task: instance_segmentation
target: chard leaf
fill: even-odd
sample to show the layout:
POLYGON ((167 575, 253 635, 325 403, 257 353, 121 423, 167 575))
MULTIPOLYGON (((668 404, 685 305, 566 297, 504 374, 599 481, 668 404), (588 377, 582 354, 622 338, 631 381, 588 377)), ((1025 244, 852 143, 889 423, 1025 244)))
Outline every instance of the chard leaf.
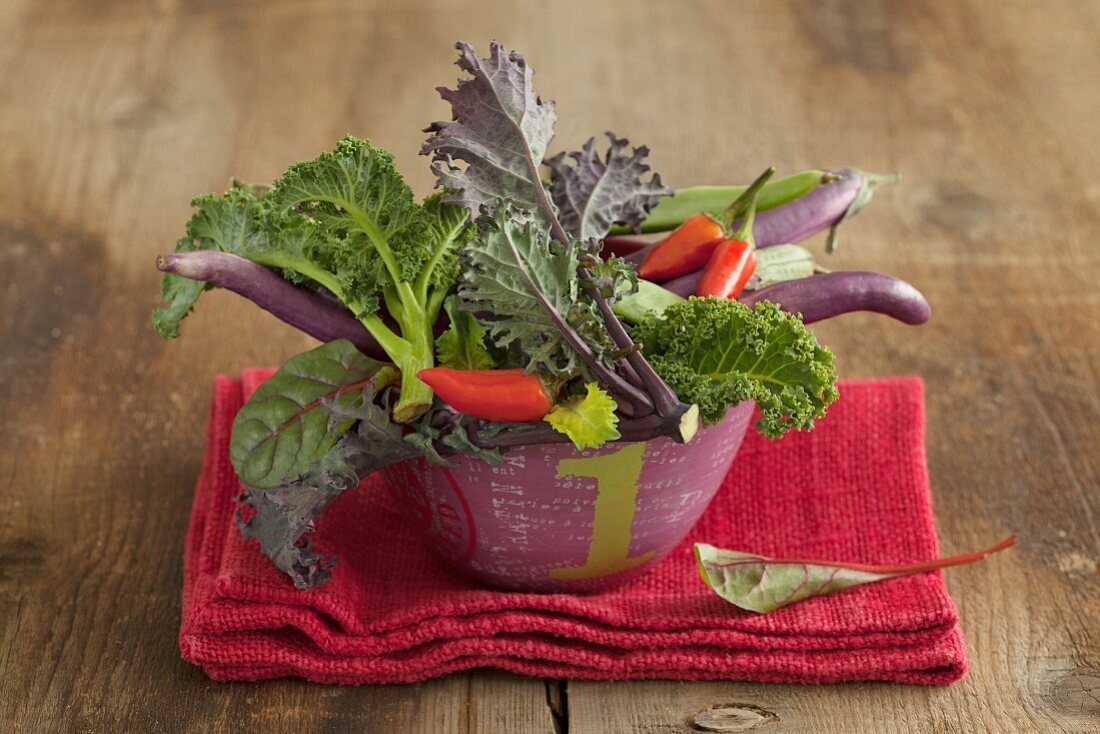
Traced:
POLYGON ((728 408, 744 400, 754 400, 763 414, 756 428, 772 439, 792 429, 809 429, 837 397, 834 356, 820 344, 797 316, 784 313, 776 304, 761 301, 753 309, 734 300, 692 297, 686 302, 669 306, 659 315, 651 311, 635 332, 635 338, 643 344, 656 372, 670 385, 682 401, 698 405, 706 425, 722 420, 728 408))
POLYGON ((489 369, 493 367, 493 360, 483 341, 486 331, 473 314, 467 311, 459 310, 459 302, 457 296, 450 296, 443 304, 450 321, 448 329, 437 338, 436 345, 439 364, 455 369, 472 370, 489 369))
POLYGON ((580 250, 576 242, 563 246, 551 241, 548 231, 527 212, 507 203, 498 208, 493 219, 482 219, 478 237, 466 244, 464 251, 467 267, 458 290, 467 310, 492 314, 483 320, 496 346, 503 349, 518 348, 526 360, 528 370, 540 369, 553 374, 570 374, 581 370, 580 358, 569 338, 579 335, 598 336, 603 324, 591 303, 581 297, 577 272, 580 250))
POLYGON ((473 77, 459 81, 456 89, 439 88, 440 95, 452 106, 453 121, 432 123, 426 130, 432 134, 422 147, 422 154, 431 154, 438 185, 448 190, 445 201, 467 208, 475 219, 484 211, 490 215, 503 200, 509 199, 522 208, 545 211, 549 204, 540 179, 539 168, 551 138, 556 117, 553 102, 541 100, 534 92, 531 82, 532 73, 521 55, 492 41, 489 58, 479 59, 470 45, 461 41, 455 44, 459 54, 457 65, 473 77), (465 162, 465 169, 456 165, 456 161, 465 162))
POLYGON ((982 551, 925 562, 889 566, 792 559, 776 559, 744 552, 721 549, 705 543, 695 543, 694 550, 703 581, 722 598, 741 609, 759 613, 766 613, 808 598, 830 594, 859 585, 902 576, 927 572, 946 567, 969 564, 1012 546, 1017 536, 1011 536, 995 545, 982 551))
POLYGON ((322 400, 359 401, 366 395, 369 399, 383 385, 393 381, 397 374, 393 367, 369 358, 359 352, 349 341, 340 339, 293 357, 274 375, 260 386, 235 417, 229 455, 242 483, 255 488, 273 488, 301 477, 335 445, 336 437, 329 427, 329 418, 321 407, 322 400))
POLYGON ((336 559, 315 552, 305 535, 314 529, 314 520, 342 493, 358 486, 362 478, 384 465, 415 457, 419 448, 404 440, 402 427, 391 420, 389 409, 367 401, 357 405, 321 398, 321 414, 329 420, 328 434, 339 437, 331 447, 299 477, 282 485, 268 488, 250 487, 242 498, 244 503, 236 521, 244 539, 255 538, 265 556, 290 577, 296 588, 303 590, 317 587, 328 578, 336 559), (253 511, 246 520, 244 510, 246 506, 253 511))
POLYGON ((877 581, 901 574, 878 574, 823 564, 788 562, 742 552, 720 549, 704 543, 695 543, 694 550, 703 580, 721 597, 739 608, 758 613, 765 613, 811 597, 833 593, 853 586, 877 581))
POLYGON ((256 539, 263 553, 301 589, 316 588, 328 579, 336 559, 314 551, 305 535, 314 529, 314 522, 331 503, 344 492, 358 487, 362 479, 374 471, 388 465, 423 456, 434 462, 443 462, 435 442, 455 452, 466 453, 495 465, 502 461, 499 451, 482 449, 471 442, 460 419, 455 422, 453 412, 439 410, 423 415, 415 432, 406 432, 406 428, 392 420, 390 404, 376 399, 347 403, 337 397, 320 397, 321 411, 328 416, 328 433, 338 437, 333 446, 300 477, 283 485, 269 488, 250 488, 245 494, 237 522, 243 537, 256 539))
POLYGON ((616 402, 594 382, 585 384, 586 394, 583 396, 577 395, 553 406, 545 419, 555 430, 569 437, 575 447, 579 450, 598 447, 609 441, 620 438, 620 434, 617 429, 618 419, 616 412, 616 402))
POLYGON ((589 138, 580 151, 567 154, 573 161, 572 165, 567 164, 565 152, 546 160, 552 172, 550 191, 559 219, 565 230, 580 239, 603 238, 614 224, 624 224, 636 230, 662 196, 671 195, 673 190, 661 184, 659 175, 655 174, 646 182, 642 178, 651 168, 643 162, 649 151, 644 145, 627 152, 628 141, 608 132, 610 147, 602 159, 597 152, 594 138, 589 138))

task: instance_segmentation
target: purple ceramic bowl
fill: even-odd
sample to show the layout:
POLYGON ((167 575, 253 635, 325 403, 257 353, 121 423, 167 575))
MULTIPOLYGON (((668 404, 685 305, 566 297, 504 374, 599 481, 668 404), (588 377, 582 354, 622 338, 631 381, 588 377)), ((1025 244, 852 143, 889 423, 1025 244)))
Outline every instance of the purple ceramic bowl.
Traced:
POLYGON ((638 575, 669 553, 688 534, 723 482, 753 415, 754 403, 746 402, 730 410, 723 422, 702 430, 688 444, 678 444, 664 437, 641 443, 612 443, 595 450, 577 451, 569 444, 548 444, 512 448, 498 467, 467 457, 454 458, 452 468, 434 467, 421 460, 401 463, 382 470, 388 484, 415 524, 422 527, 437 552, 463 573, 489 585, 525 591, 592 591, 613 585, 638 575))

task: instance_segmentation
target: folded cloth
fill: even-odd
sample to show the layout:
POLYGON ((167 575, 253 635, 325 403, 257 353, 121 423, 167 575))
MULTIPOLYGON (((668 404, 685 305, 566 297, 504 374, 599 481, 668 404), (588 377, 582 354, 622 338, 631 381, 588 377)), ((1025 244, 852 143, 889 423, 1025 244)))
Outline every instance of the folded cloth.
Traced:
POLYGON ((817 682, 883 680, 917 684, 946 684, 963 676, 967 663, 955 607, 938 572, 888 580, 809 600, 763 615, 741 611, 716 596, 701 580, 691 551, 694 541, 772 556, 889 564, 934 559, 938 554, 924 452, 923 387, 917 378, 841 382, 841 397, 814 430, 771 442, 750 430, 722 489, 688 538, 668 557, 643 576, 618 588, 588 595, 520 593, 483 588, 438 561, 402 514, 395 495, 375 475, 338 499, 319 519, 311 539, 319 550, 339 557, 327 584, 300 592, 234 526, 235 497, 243 491, 229 461, 228 446, 233 416, 272 369, 248 369, 238 381, 222 375, 216 379, 204 466, 198 482, 185 551, 181 654, 216 680, 255 680, 296 675, 313 681, 351 684, 418 681, 451 672, 489 666, 535 676, 615 680, 652 678, 817 682))

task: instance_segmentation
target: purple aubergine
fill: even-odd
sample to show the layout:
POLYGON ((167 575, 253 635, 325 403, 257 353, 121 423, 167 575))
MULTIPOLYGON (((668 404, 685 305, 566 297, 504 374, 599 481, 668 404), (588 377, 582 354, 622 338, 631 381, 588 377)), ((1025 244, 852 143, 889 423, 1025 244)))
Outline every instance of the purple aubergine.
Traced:
MULTIPOLYGON (((837 177, 789 203, 757 213, 753 227, 753 235, 758 249, 780 244, 795 243, 826 229, 831 230, 826 246, 827 253, 836 248, 836 231, 839 225, 860 211, 871 199, 876 188, 898 181, 897 174, 876 175, 849 168, 826 169, 837 177)), ((639 264, 653 245, 626 255, 624 259, 639 264)), ((739 219, 733 226, 734 231, 741 224, 739 219)))
POLYGON ((379 359, 388 359, 385 353, 361 323, 341 304, 307 288, 292 283, 268 268, 236 255, 214 250, 201 250, 192 252, 167 254, 157 257, 157 268, 192 280, 203 281, 236 293, 252 301, 285 322, 324 342, 342 338, 348 339, 364 354, 379 359))
POLYGON ((920 325, 930 318, 931 308, 921 292, 905 281, 880 273, 861 271, 847 271, 823 274, 801 279, 786 281, 743 294, 738 300, 750 306, 765 300, 777 303, 785 310, 792 313, 801 313, 805 323, 812 323, 855 311, 871 311, 889 316, 910 325, 920 325))

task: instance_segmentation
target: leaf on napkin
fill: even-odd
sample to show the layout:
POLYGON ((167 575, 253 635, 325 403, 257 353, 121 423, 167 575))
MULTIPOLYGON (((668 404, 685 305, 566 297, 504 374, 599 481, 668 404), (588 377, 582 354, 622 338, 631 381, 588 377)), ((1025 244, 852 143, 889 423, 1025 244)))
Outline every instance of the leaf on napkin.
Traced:
POLYGON ((534 91, 531 82, 532 73, 521 55, 492 41, 488 58, 480 59, 469 44, 461 41, 455 44, 459 52, 458 66, 473 77, 459 81, 456 89, 439 88, 440 95, 452 105, 453 121, 432 123, 426 131, 432 133, 421 149, 421 154, 433 154, 433 169, 441 186, 449 190, 445 201, 467 207, 476 219, 483 210, 490 215, 503 200, 510 199, 520 207, 533 211, 544 210, 547 204, 539 170, 551 138, 556 117, 553 102, 541 100, 534 91), (463 169, 455 161, 465 162, 463 169))
POLYGON ((766 613, 811 597, 829 594, 858 585, 970 563, 1012 546, 1017 540, 1014 534, 992 547, 978 552, 920 563, 888 566, 794 559, 776 559, 744 552, 721 549, 705 543, 696 543, 694 548, 701 575, 705 583, 721 597, 735 606, 748 611, 766 613))
POLYGON ((348 340, 340 339, 295 356, 259 387, 235 417, 230 448, 231 461, 242 483, 255 488, 272 488, 298 478, 330 451, 337 439, 329 429, 329 417, 321 407, 321 400, 358 401, 369 386, 371 398, 380 387, 396 379, 398 373, 393 367, 364 356, 348 340))
POLYGON ((643 162, 649 151, 646 146, 640 146, 627 153, 628 141, 607 132, 612 144, 603 158, 597 153, 594 138, 589 138, 580 151, 567 154, 573 161, 572 165, 566 162, 566 153, 561 153, 545 161, 551 170, 550 194, 558 210, 558 217, 566 231, 583 240, 604 237, 613 224, 624 224, 636 229, 661 197, 674 192, 661 184, 659 175, 655 174, 646 182, 642 178, 651 168, 643 162))

